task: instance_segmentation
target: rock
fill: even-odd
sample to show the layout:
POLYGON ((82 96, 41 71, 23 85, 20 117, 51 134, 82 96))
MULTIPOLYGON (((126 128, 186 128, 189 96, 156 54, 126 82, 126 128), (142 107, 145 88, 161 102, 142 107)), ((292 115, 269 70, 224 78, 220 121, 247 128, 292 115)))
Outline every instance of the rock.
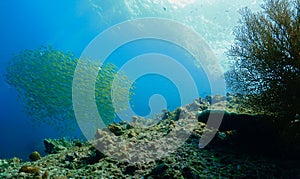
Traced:
POLYGON ((105 137, 109 135, 109 131, 98 129, 97 130, 95 135, 95 139, 107 138, 105 137))
MULTIPOLYGON (((218 129, 220 131, 218 132, 236 131, 234 135, 233 140, 229 143, 235 144, 238 150, 242 150, 245 152, 256 152, 260 153, 262 152, 268 154, 275 153, 280 150, 279 141, 281 140, 278 131, 278 126, 274 125, 274 121, 279 121, 274 117, 263 115, 254 115, 234 113, 230 113, 225 111, 217 110, 206 110, 198 114, 198 121, 206 123, 209 116, 213 121, 218 119, 222 120, 220 125, 218 129)), ((218 134, 218 139, 222 139, 222 135, 224 133, 219 133, 221 137, 218 134)), ((226 134, 223 138, 226 139, 229 137, 226 134)))
POLYGON ((39 152, 35 151, 33 152, 29 155, 29 159, 32 161, 36 161, 40 159, 41 159, 41 154, 40 156, 39 152))
POLYGON ((5 168, 9 166, 9 163, 5 160, 0 160, 0 167, 1 167, 5 168))
POLYGON ((8 162, 16 164, 18 164, 22 162, 22 159, 15 157, 14 157, 10 159, 9 158, 8 162))
POLYGON ((168 119, 171 115, 172 114, 168 111, 164 111, 161 119, 164 120, 164 119, 168 119))
MULTIPOLYGON (((46 139, 47 149, 50 153, 57 153, 53 155, 48 155, 34 162, 28 162, 22 163, 20 159, 0 160, 0 178, 37 178, 41 179, 52 178, 103 178, 207 178, 263 178, 267 177, 278 178, 299 178, 300 172, 298 165, 299 161, 293 157, 289 161, 283 153, 276 152, 276 158, 270 158, 257 152, 253 155, 249 155, 241 148, 250 149, 255 147, 262 148, 269 145, 268 153, 273 152, 272 130, 266 127, 272 123, 267 116, 247 115, 235 112, 231 113, 219 110, 213 110, 205 99, 199 98, 187 108, 182 107, 170 112, 164 110, 163 113, 169 113, 164 120, 160 114, 159 123, 146 128, 142 127, 143 120, 138 119, 137 123, 122 121, 118 124, 113 124, 113 131, 125 133, 117 138, 107 128, 99 129, 95 135, 96 139, 85 143, 74 141, 46 139), (219 116, 222 112, 226 113, 220 127, 221 131, 211 128, 207 128, 205 123, 209 115, 219 116), (201 144, 199 139, 207 137, 211 133, 215 134, 211 142, 200 149, 201 144), (194 130, 187 140, 180 136, 186 136, 185 131, 194 130), (191 125, 188 120, 194 120, 196 116, 199 122, 191 125), (167 136, 166 140, 158 140, 165 136, 167 136), (201 111, 207 107, 211 110, 201 111), (181 113, 184 118, 179 118, 181 113), (129 125, 134 123, 134 128, 129 125), (60 148, 65 151, 61 153, 60 148), (254 120, 255 125, 251 124, 254 120)), ((299 116, 296 116, 294 121, 286 129, 286 142, 292 142, 300 137, 292 135, 293 131, 300 128, 299 116)))
POLYGON ((202 104, 200 104, 198 99, 196 99, 192 102, 194 103, 188 104, 187 103, 186 107, 188 111, 198 111, 200 109, 201 105, 202 104))
POLYGON ((68 141, 64 138, 63 138, 59 140, 51 139, 45 139, 44 142, 45 148, 45 152, 49 154, 55 154, 60 152, 61 151, 67 150, 67 149, 72 147, 72 143, 68 141))
POLYGON ((196 179, 200 178, 196 173, 198 172, 194 170, 196 169, 194 169, 190 167, 184 167, 182 170, 182 174, 184 178, 191 179, 196 179))
POLYGON ((219 110, 205 110, 199 113, 198 114, 198 121, 200 122, 207 123, 208 118, 210 117, 210 119, 215 120, 221 120, 221 123, 218 129, 218 130, 222 132, 226 131, 237 130, 241 130, 249 128, 251 126, 256 126, 257 124, 258 117, 253 115, 244 114, 230 113, 225 111, 219 110))
POLYGON ((44 142, 45 148, 45 152, 49 154, 55 154, 61 152, 59 151, 68 150, 64 147, 59 145, 56 145, 52 143, 45 140, 44 142))
POLYGON ((138 118, 137 116, 132 116, 132 121, 133 123, 137 122, 138 118))
POLYGON ((124 174, 133 175, 138 168, 137 167, 133 165, 130 165, 126 167, 124 173, 123 171, 124 174))
POLYGON ((42 170, 40 168, 35 166, 31 166, 25 165, 26 166, 22 166, 19 171, 19 173, 23 172, 26 173, 35 174, 40 172, 42 170))
POLYGON ((48 179, 49 177, 49 172, 46 170, 42 176, 42 179, 48 179))
POLYGON ((205 99, 200 97, 198 100, 199 105, 200 104, 199 108, 201 111, 204 110, 208 109, 209 105, 210 105, 208 101, 205 99))
POLYGON ((128 134, 128 138, 132 138, 137 136, 137 135, 134 131, 130 131, 128 134))
POLYGON ((122 128, 126 130, 128 130, 133 128, 135 128, 126 121, 121 121, 120 120, 119 125, 121 125, 122 128))
POLYGON ((111 132, 117 136, 123 135, 124 134, 124 130, 121 125, 114 123, 112 125, 111 123, 108 127, 108 128, 111 132))
POLYGON ((74 162, 72 161, 77 161, 77 159, 79 156, 77 152, 72 152, 74 153, 70 153, 65 156, 65 161, 74 162))
POLYGON ((166 172, 169 167, 167 164, 163 163, 162 163, 158 165, 147 175, 144 177, 148 177, 151 176, 155 178, 163 178, 166 173, 166 172))
POLYGON ((100 162, 98 161, 104 158, 106 156, 103 153, 96 149, 96 148, 93 147, 89 150, 93 150, 92 151, 90 154, 83 158, 84 163, 92 165, 90 164, 93 164, 100 162))
POLYGON ((80 147, 84 146, 83 145, 83 142, 79 140, 76 140, 73 142, 75 146, 80 147))
POLYGON ((204 98, 211 104, 219 103, 220 102, 228 100, 227 99, 227 97, 225 96, 220 95, 216 95, 212 96, 209 95, 204 98))

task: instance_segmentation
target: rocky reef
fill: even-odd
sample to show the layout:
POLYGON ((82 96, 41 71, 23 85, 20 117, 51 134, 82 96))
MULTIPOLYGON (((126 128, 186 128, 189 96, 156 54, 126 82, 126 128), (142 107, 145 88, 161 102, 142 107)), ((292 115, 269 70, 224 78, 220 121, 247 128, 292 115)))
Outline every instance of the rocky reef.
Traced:
POLYGON ((110 124, 106 128, 95 131, 95 140, 84 142, 78 140, 56 139, 45 139, 44 144, 47 155, 42 157, 36 152, 29 154, 30 160, 23 162, 17 158, 0 160, 0 178, 54 178, 58 179, 71 178, 249 178, 300 178, 300 170, 298 164, 300 159, 286 153, 280 149, 279 137, 272 125, 272 117, 268 116, 251 114, 245 110, 243 114, 234 112, 236 107, 230 97, 212 96, 205 98, 195 99, 192 103, 172 111, 163 110, 162 114, 158 115, 156 119, 146 119, 133 115, 131 122, 125 121, 110 124), (218 129, 208 125, 208 117, 223 114, 223 119, 218 129), (215 134, 211 141, 208 145, 198 148, 201 137, 211 133, 215 134))

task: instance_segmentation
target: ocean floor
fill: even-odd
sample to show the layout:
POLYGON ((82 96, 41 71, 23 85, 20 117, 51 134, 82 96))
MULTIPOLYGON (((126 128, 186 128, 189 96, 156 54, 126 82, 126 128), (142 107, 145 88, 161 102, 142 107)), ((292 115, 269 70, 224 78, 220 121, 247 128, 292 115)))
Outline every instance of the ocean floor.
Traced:
MULTIPOLYGON (((95 140, 88 142, 83 142, 79 140, 55 139, 44 139, 45 150, 48 154, 42 157, 36 152, 29 154, 31 160, 22 162, 19 158, 5 159, 0 160, 0 178, 109 178, 300 178, 299 158, 278 152, 270 151, 248 150, 247 141, 242 144, 237 144, 236 135, 240 135, 235 130, 227 131, 223 131, 207 128, 206 124, 198 121, 199 116, 203 110, 220 110, 227 100, 221 99, 219 103, 214 106, 209 106, 209 100, 205 99, 197 99, 191 104, 171 112, 166 111, 157 119, 145 119, 138 117, 133 117, 132 122, 122 122, 109 125, 107 128, 95 131, 95 140), (206 133, 217 133, 210 144, 206 146, 199 147, 200 138, 206 133), (185 133, 181 131, 190 129, 190 133, 185 133), (195 123, 187 123, 194 120, 198 122, 195 123), (189 134, 187 138, 184 134, 189 134)), ((255 144, 250 140, 248 145, 251 150, 255 144)), ((226 103, 228 109, 233 109, 233 106, 229 107, 226 103)))

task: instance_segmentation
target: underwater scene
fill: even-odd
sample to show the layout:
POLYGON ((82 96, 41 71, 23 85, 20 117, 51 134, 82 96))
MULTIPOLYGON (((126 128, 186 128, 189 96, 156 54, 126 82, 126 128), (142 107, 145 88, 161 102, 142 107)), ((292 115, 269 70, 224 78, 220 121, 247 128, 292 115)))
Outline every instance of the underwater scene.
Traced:
POLYGON ((0 145, 0 178, 24 178, 57 179, 90 178, 185 178, 189 179, 208 178, 300 178, 300 0, 95 0, 12 0, 0 2, 0 145))

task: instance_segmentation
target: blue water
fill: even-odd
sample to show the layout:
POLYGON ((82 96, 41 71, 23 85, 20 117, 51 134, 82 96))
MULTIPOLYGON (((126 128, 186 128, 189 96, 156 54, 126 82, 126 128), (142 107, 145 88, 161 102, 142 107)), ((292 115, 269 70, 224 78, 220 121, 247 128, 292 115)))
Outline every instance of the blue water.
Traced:
POLYGON ((25 49, 35 49, 42 45, 50 44, 55 48, 67 51, 68 50, 79 56, 86 45, 90 41, 102 30, 100 26, 93 24, 93 12, 85 11, 84 5, 83 1, 71 1, 47 0, 43 1, 27 0, 14 0, 10 1, 0 1, 0 19, 1 29, 0 37, 1 41, 0 62, 0 70, 1 74, 0 79, 0 118, 1 122, 0 129, 0 158, 8 158, 16 156, 26 159, 29 154, 38 147, 41 151, 42 140, 46 137, 63 137, 58 133, 54 129, 48 126, 32 127, 30 119, 25 113, 22 107, 22 102, 17 100, 17 95, 15 90, 7 85, 3 77, 5 67, 13 54, 25 49))
MULTIPOLYGON (((222 0, 223 5, 211 4, 205 1, 202 3, 198 2, 198 6, 190 6, 191 9, 183 8, 180 11, 167 1, 160 4, 152 4, 145 0, 145 4, 151 5, 149 9, 144 9, 149 6, 141 6, 144 4, 137 0, 136 6, 127 6, 122 9, 124 4, 119 1, 99 1, 96 7, 97 1, 90 1, 95 3, 84 0, 45 0, 41 1, 37 0, 11 0, 9 1, 0 1, 0 71, 0 118, 1 122, 0 129, 0 158, 10 158, 16 156, 26 159, 29 154, 34 150, 42 151, 42 140, 47 137, 56 138, 64 137, 50 126, 44 125, 34 127, 30 121, 30 117, 25 114, 22 103, 18 98, 15 89, 7 85, 3 76, 5 72, 5 68, 14 53, 16 54, 25 49, 35 49, 42 45, 50 45, 56 49, 66 51, 70 51, 79 57, 83 50, 94 37, 107 28, 122 21, 138 17, 161 17, 174 19, 190 25, 198 31, 215 51, 217 57, 224 61, 225 57, 223 53, 226 45, 228 45, 231 39, 229 33, 237 20, 237 14, 236 9, 243 5, 258 6, 254 1, 249 0, 242 4, 235 1, 232 3, 222 0), (213 10, 207 8, 217 8, 214 15, 213 10), (140 12, 135 8, 140 5, 140 12), (102 11, 98 11, 101 6, 102 11)), ((158 41, 144 40, 124 45, 114 52, 108 59, 120 67, 126 61, 138 55, 149 53, 161 53, 180 60, 192 75, 197 84, 199 96, 205 96, 210 93, 210 87, 204 72, 201 68, 196 68, 190 59, 192 58, 179 48, 173 45, 167 45, 163 42, 158 41)), ((164 107, 170 110, 173 110, 180 105, 180 98, 175 85, 163 76, 155 75, 147 75, 140 78, 136 81, 137 85, 136 94, 132 99, 135 105, 133 109, 137 114, 142 116, 147 115, 150 111, 148 102, 150 97, 157 93, 165 97, 167 103, 164 107)), ((79 130, 75 135, 68 137, 81 137, 79 130)))

